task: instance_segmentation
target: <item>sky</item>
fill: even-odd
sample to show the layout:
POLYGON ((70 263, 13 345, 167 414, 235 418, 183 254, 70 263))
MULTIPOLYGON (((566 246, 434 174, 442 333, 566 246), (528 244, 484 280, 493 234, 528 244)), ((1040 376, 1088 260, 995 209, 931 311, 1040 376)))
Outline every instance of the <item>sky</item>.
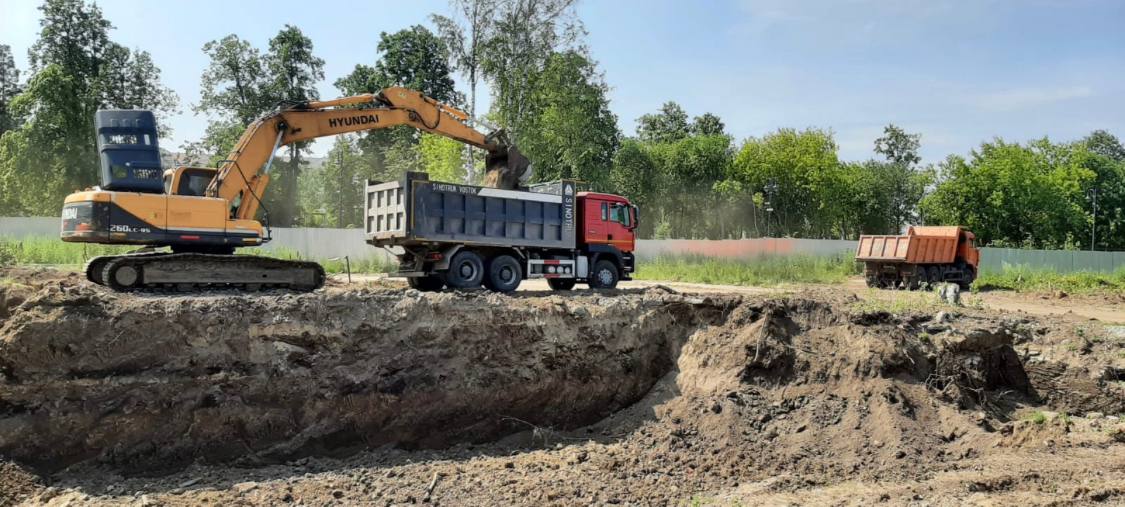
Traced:
MULTIPOLYGON (((921 135, 923 160, 935 163, 950 154, 964 154, 994 137, 1020 142, 1045 136, 1055 140, 1075 140, 1098 128, 1125 137, 1125 2, 1117 0, 700 0, 601 1, 580 0, 578 12, 588 32, 587 43, 610 88, 611 107, 624 134, 633 136, 637 117, 658 110, 665 101, 677 101, 692 117, 708 112, 719 115, 737 141, 762 136, 783 127, 831 129, 845 161, 873 158, 872 144, 889 122, 921 135)), ((312 39, 316 53, 326 61, 322 98, 339 96, 332 83, 359 63, 374 64, 379 34, 429 22, 429 14, 449 12, 447 0, 382 1, 208 0, 181 1, 101 0, 98 4, 115 27, 110 38, 126 46, 148 50, 162 71, 162 81, 180 96, 182 113, 171 117, 172 134, 161 145, 173 149, 202 135, 208 119, 191 111, 199 96, 199 76, 208 63, 200 48, 232 32, 262 48, 286 23, 298 26, 312 39)), ((26 69, 26 51, 38 36, 38 0, 0 0, 0 44, 11 45, 20 69, 26 69)), ((330 143, 319 142, 313 151, 326 152, 330 143)))

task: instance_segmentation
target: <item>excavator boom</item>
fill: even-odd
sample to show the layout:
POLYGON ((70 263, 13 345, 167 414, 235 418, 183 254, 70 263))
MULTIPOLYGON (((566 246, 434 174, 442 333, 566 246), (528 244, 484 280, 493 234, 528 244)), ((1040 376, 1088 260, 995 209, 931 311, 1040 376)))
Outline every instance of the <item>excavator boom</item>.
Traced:
POLYGON ((510 144, 503 130, 484 135, 469 125, 467 114, 453 107, 441 103, 419 92, 394 86, 376 94, 367 94, 324 101, 314 101, 279 110, 257 120, 249 126, 228 158, 219 166, 217 174, 207 190, 207 195, 224 199, 232 204, 231 218, 253 219, 260 203, 258 199, 268 183, 268 166, 278 147, 322 137, 406 125, 422 131, 444 136, 486 151, 487 178, 495 187, 513 189, 529 167, 529 162, 510 144))

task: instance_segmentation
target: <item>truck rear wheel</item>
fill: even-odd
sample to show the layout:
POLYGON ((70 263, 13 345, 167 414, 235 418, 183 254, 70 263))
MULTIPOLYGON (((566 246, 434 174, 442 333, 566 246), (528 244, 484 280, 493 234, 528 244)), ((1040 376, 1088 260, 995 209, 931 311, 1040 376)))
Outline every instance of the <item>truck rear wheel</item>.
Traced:
POLYGON ((522 272, 520 265, 516 259, 508 255, 500 255, 488 261, 488 273, 484 280, 485 286, 489 289, 498 292, 507 293, 516 290, 522 281, 522 272))
POLYGON ((598 289, 611 289, 615 288, 619 279, 619 274, 616 266, 613 262, 606 260, 600 260, 595 263, 594 268, 590 273, 588 279, 588 283, 591 288, 598 289))
POLYGON ((474 252, 469 250, 462 250, 453 256, 446 278, 446 282, 449 287, 457 289, 467 289, 476 288, 480 286, 484 278, 484 263, 480 256, 474 252))
POLYGON ((441 291, 445 284, 445 282, 440 276, 434 275, 422 277, 411 277, 407 279, 409 287, 424 292, 436 292, 441 291))
POLYGON ((573 289, 576 284, 576 280, 572 278, 550 278, 546 280, 551 289, 557 291, 567 291, 573 289))

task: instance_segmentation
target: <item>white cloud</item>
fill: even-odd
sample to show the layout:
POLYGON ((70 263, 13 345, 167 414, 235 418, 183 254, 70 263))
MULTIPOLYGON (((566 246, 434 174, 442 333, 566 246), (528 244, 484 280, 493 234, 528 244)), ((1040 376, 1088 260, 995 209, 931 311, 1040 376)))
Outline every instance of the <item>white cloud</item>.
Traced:
POLYGON ((970 100, 973 104, 983 109, 991 111, 1013 111, 1038 107, 1060 102, 1089 97, 1095 94, 1091 86, 1081 85, 1072 86, 1036 87, 1028 87, 1014 88, 978 95, 970 100))

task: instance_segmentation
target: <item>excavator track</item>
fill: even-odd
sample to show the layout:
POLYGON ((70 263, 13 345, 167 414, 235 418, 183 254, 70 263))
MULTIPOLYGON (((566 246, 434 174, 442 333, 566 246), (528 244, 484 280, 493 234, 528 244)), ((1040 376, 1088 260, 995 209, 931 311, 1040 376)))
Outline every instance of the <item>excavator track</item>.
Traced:
POLYGON ((269 289, 285 289, 299 291, 313 291, 323 286, 326 276, 322 266, 314 262, 286 260, 259 256, 214 254, 158 252, 95 257, 88 262, 85 271, 89 280, 117 291, 177 291, 181 292, 228 289, 254 290, 269 289))

